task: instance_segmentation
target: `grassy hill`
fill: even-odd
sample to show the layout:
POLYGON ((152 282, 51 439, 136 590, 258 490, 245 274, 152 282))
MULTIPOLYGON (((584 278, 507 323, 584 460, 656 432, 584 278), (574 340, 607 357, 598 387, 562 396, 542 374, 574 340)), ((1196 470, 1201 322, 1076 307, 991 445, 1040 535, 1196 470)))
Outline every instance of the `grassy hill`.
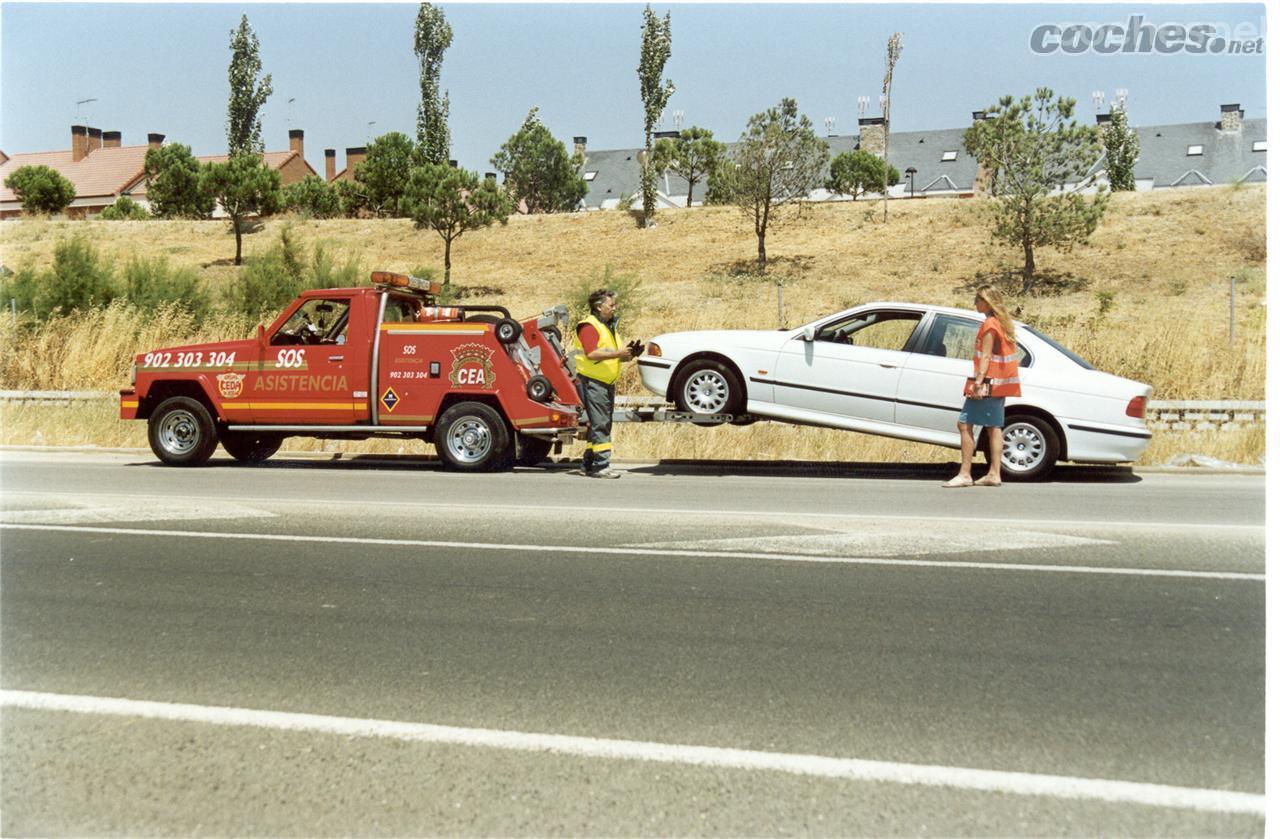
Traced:
MULTIPOLYGON (((469 302, 502 302, 520 317, 581 296, 590 288, 609 283, 633 291, 624 302, 624 332, 632 338, 685 329, 778 327, 777 284, 782 283, 786 325, 793 326, 838 309, 873 300, 901 300, 968 306, 975 281, 1018 272, 1021 254, 990 241, 981 199, 893 201, 888 224, 880 223, 879 204, 852 202, 817 205, 768 236, 769 266, 765 276, 754 275, 755 240, 749 223, 731 207, 659 211, 656 228, 640 229, 630 214, 618 211, 512 218, 507 225, 467 234, 455 243, 453 280, 469 302)), ((1020 317, 1037 324, 1104 370, 1153 383, 1157 399, 1263 399, 1265 380, 1265 186, 1234 186, 1115 195, 1106 218, 1089 243, 1067 254, 1045 249, 1037 254, 1038 267, 1054 281, 1054 293, 1012 299, 1020 317), (1230 276, 1238 277, 1235 344, 1227 347, 1230 276)), ((226 222, 73 222, 32 219, 0 224, 0 242, 6 267, 48 266, 57 241, 82 233, 108 261, 122 264, 132 255, 167 257, 175 265, 190 266, 213 291, 225 288, 241 269, 229 264, 235 247, 226 222)), ((54 334, 3 335, 10 359, 0 364, 0 388, 109 387, 127 380, 128 354, 163 339, 227 337, 247 332, 251 325, 230 317, 196 330, 190 323, 132 328, 117 318, 111 330, 139 343, 93 352, 93 365, 81 365, 64 351, 79 319, 59 323, 54 334)), ((354 260, 363 270, 409 270, 443 263, 440 237, 402 220, 310 220, 275 218, 245 240, 249 258, 278 243, 283 226, 307 252, 318 244, 339 261, 354 260)), ((622 390, 640 391, 634 371, 623 380, 622 390)))

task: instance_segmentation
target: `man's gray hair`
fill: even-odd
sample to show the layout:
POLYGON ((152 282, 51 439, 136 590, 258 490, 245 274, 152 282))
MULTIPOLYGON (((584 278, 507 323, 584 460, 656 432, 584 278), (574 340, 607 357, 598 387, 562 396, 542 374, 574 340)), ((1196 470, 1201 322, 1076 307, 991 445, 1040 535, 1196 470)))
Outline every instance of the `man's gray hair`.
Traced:
POLYGON ((603 288, 594 291, 589 295, 588 300, 589 308, 593 314, 597 313, 601 304, 607 299, 618 297, 616 291, 609 289, 603 288))

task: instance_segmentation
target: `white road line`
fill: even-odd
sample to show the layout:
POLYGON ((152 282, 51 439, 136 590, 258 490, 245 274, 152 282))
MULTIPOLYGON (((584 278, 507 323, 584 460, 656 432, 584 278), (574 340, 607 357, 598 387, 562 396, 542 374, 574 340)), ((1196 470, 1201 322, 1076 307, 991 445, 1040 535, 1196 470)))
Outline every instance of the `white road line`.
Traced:
MULTIPOLYGON (((668 516, 776 518, 792 521, 799 519, 828 519, 883 522, 888 521, 915 522, 931 526, 937 523, 978 523, 1009 527, 1019 526, 1106 529, 1110 528, 1166 532, 1170 530, 1245 531, 1265 531, 1265 524, 1234 524, 1148 520, 1132 521, 1119 520, 1039 519, 1019 518, 1012 514, 1002 517, 922 515, 907 515, 888 513, 807 512, 803 511, 625 506, 614 507, 593 505, 592 509, 602 513, 637 514, 668 516)), ((225 502, 287 506, 300 505, 388 508, 400 511, 415 509, 428 513, 448 510, 475 511, 478 503, 440 501, 418 502, 411 500, 292 499, 275 496, 234 496, 220 499, 225 502)), ((487 511, 522 512, 543 516, 549 513, 581 513, 581 506, 560 505, 504 504, 485 500, 482 507, 487 511)), ((96 493, 93 497, 100 499, 113 497, 206 500, 207 496, 139 496, 132 493, 96 493)), ((42 496, 65 497, 68 493, 56 491, 17 490, 5 494, 12 496, 42 496)))
POLYGON ((1264 816, 1264 796, 1260 794, 1123 781, 774 752, 448 726, 395 721, 76 695, 7 690, 0 692, 0 705, 27 709, 105 715, 365 737, 610 759, 634 760, 751 771, 774 771, 812 777, 944 787, 975 791, 1038 796, 1264 816))
POLYGON ((393 547, 413 547, 543 553, 661 557, 682 557, 704 559, 749 559, 812 563, 824 563, 928 568, 969 569, 1203 579, 1265 582, 1265 574, 1256 573, 1040 564, 1029 564, 860 557, 831 557, 762 552, 747 552, 557 545, 528 545, 451 541, 272 534, 213 532, 130 528, 0 523, 0 529, 139 536, 362 545, 393 547))

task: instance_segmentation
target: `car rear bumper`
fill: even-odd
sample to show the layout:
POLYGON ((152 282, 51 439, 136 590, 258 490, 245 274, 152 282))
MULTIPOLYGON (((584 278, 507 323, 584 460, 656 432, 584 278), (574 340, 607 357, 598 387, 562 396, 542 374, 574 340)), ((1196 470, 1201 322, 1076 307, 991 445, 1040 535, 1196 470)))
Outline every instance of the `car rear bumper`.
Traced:
POLYGON ((1143 426, 1105 424, 1090 420, 1060 419, 1067 442, 1067 457, 1075 462, 1112 463, 1137 461, 1151 442, 1151 433, 1143 426))

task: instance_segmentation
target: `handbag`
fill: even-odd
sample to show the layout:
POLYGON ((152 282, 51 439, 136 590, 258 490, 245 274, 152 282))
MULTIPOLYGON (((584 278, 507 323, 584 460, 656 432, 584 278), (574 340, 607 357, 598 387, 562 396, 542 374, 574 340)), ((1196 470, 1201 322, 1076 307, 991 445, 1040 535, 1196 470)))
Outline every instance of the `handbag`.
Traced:
POLYGON ((964 390, 964 397, 974 399, 985 399, 990 397, 991 385, 989 381, 983 383, 981 387, 977 387, 975 377, 970 377, 966 379, 964 390))

